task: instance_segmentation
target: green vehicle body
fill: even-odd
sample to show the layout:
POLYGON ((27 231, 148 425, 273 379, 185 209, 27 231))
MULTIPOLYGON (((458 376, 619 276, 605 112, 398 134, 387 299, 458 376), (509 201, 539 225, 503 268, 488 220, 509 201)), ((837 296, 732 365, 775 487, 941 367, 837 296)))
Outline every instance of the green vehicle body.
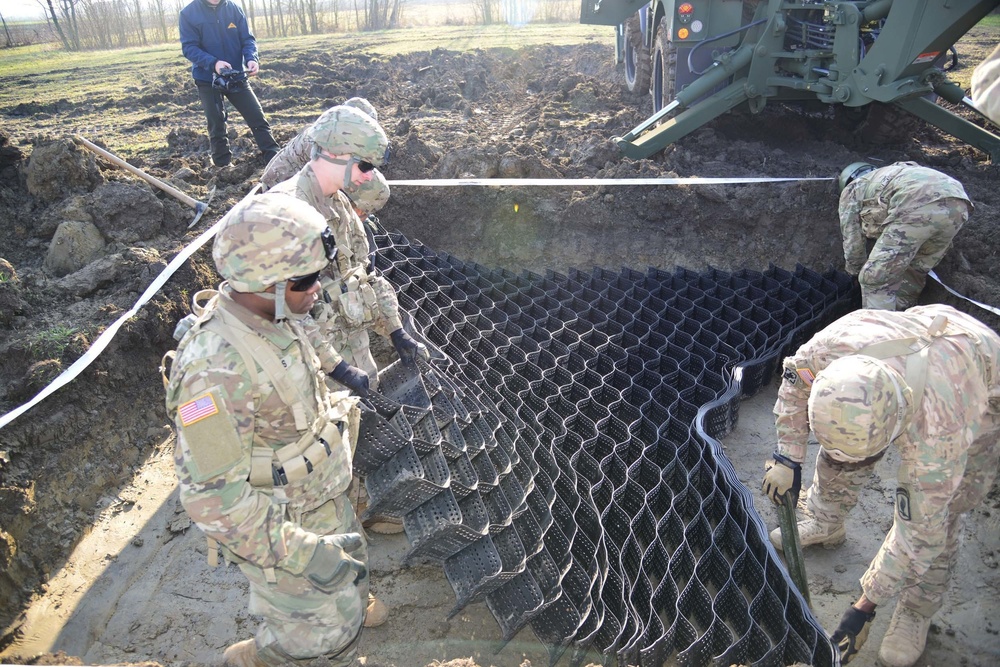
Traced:
POLYGON ((972 105, 961 89, 938 67, 957 40, 1000 4, 1000 0, 866 0, 844 1, 722 0, 582 0, 581 22, 618 27, 617 58, 626 62, 626 78, 637 90, 649 81, 656 113, 624 136, 614 139, 623 153, 632 158, 648 157, 734 107, 745 103, 753 114, 762 111, 769 101, 812 101, 858 109, 874 103, 893 104, 986 153, 996 162, 1000 157, 1000 136, 960 117, 933 101, 936 95, 956 104, 972 105))

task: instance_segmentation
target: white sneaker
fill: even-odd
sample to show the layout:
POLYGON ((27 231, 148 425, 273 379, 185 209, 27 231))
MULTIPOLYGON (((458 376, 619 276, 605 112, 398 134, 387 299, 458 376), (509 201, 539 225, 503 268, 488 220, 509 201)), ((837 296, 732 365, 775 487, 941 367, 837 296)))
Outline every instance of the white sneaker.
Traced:
MULTIPOLYGON (((832 548, 843 543, 846 538, 846 528, 844 524, 833 524, 819 521, 811 517, 801 518, 797 523, 801 547, 820 545, 826 548, 832 548)), ((783 551, 781 535, 781 528, 772 530, 769 536, 771 542, 779 552, 783 551)))
POLYGON ((910 667, 916 663, 925 648, 930 619, 897 604, 890 621, 889 627, 882 641, 878 656, 880 664, 886 667, 910 667))

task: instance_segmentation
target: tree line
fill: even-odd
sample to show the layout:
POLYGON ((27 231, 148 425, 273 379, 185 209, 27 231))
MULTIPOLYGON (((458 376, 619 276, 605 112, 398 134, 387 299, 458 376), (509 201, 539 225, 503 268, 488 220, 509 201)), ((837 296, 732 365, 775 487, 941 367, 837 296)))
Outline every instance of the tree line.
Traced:
MULTIPOLYGON (((44 12, 45 24, 9 26, 0 11, 6 47, 56 40, 68 51, 125 48, 179 40, 177 27, 179 11, 191 0, 36 0, 44 12)), ((354 30, 368 31, 400 27, 409 0, 235 0, 244 10, 256 37, 283 37, 354 30)), ((469 0, 468 8, 477 23, 488 24, 504 21, 517 24, 539 20, 546 21, 575 19, 569 15, 576 7, 576 0, 469 0)))

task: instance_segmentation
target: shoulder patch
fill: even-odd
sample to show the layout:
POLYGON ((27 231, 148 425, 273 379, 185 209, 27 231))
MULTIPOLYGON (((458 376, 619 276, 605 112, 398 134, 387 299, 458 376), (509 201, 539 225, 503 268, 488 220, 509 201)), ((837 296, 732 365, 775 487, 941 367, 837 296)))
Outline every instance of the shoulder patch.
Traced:
POLYGON ((793 385, 797 382, 798 376, 794 369, 790 368, 784 368, 782 376, 784 380, 793 385))
POLYGON ((815 378, 815 376, 812 371, 812 370, 807 367, 801 368, 796 368, 796 373, 802 380, 806 386, 811 386, 815 378))
POLYGON ((211 394, 205 394, 183 404, 178 407, 178 415, 181 421, 181 425, 185 427, 212 416, 219 414, 219 410, 214 398, 211 394))

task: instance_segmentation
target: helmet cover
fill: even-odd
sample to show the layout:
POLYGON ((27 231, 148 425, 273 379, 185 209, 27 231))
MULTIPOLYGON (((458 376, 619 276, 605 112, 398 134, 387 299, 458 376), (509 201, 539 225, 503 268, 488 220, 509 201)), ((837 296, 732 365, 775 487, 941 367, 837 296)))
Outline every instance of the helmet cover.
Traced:
POLYGON ((364 112, 351 106, 340 105, 329 109, 316 120, 306 133, 316 146, 334 155, 344 155, 349 154, 377 166, 384 164, 389 146, 388 138, 379 124, 370 116, 364 112))
POLYGON ((355 207, 367 214, 375 213, 387 204, 390 194, 390 189, 383 174, 376 168, 372 173, 372 178, 347 194, 355 207))
POLYGON ((862 162, 856 162, 849 165, 843 169, 838 178, 838 192, 842 192, 852 181, 864 174, 877 169, 873 164, 862 162))
POLYGON ((218 271, 236 291, 251 293, 263 292, 271 286, 283 281, 313 273, 327 267, 329 256, 323 234, 328 229, 324 217, 309 204, 289 195, 278 193, 266 193, 243 199, 229 212, 213 243, 213 258, 218 271))
POLYGON ((857 462, 878 454, 908 426, 907 408, 910 389, 896 371, 880 360, 861 355, 849 355, 835 360, 817 375, 812 385, 808 402, 808 418, 816 439, 830 457, 843 462, 857 462))

